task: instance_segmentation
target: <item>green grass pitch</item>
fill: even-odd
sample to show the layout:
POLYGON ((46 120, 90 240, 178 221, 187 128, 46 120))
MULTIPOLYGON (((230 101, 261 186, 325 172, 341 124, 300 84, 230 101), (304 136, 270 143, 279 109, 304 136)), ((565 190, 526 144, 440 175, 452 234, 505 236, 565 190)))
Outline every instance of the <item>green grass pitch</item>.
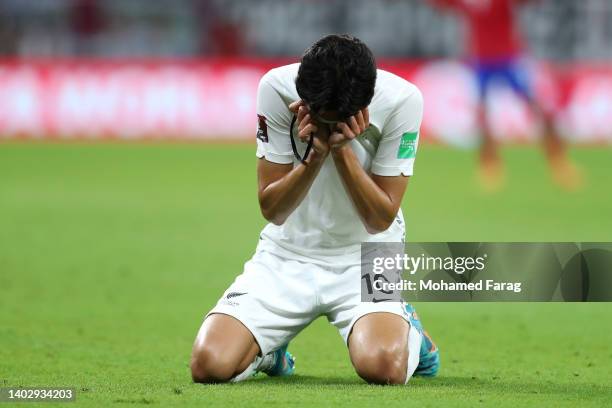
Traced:
MULTIPOLYGON (((191 345, 202 318, 250 258, 264 223, 257 206, 254 146, 245 145, 159 144, 86 144, 5 143, 0 146, 0 386, 71 386, 77 389, 77 406, 105 407, 134 405, 177 406, 319 406, 384 407, 507 406, 612 406, 612 304, 445 304, 423 303, 416 305, 425 325, 442 350, 442 367, 438 379, 413 379, 409 386, 384 387, 367 385, 355 375, 340 337, 324 319, 317 320, 292 342, 290 349, 297 357, 297 375, 286 379, 257 378, 235 385, 193 385, 187 368, 191 345)), ((601 148, 574 149, 572 155, 585 171, 586 184, 581 192, 567 194, 551 185, 541 153, 534 148, 518 147, 504 149, 509 180, 504 191, 491 195, 481 193, 474 182, 474 152, 423 145, 403 204, 410 241, 612 241, 612 150, 601 148)))

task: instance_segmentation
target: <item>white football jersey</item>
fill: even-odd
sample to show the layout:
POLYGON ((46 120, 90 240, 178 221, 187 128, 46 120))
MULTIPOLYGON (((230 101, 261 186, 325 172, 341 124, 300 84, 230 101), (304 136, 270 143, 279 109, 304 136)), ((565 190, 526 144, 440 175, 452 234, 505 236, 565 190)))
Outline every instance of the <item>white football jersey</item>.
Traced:
MULTIPOLYGON (((361 242, 403 242, 405 233, 404 221, 401 209, 392 225, 385 231, 378 234, 369 234, 364 227, 335 167, 331 154, 326 160, 304 199, 283 224, 279 226, 270 223, 263 229, 259 246, 278 254, 307 262, 330 264, 354 263, 359 255, 361 242)), ((370 173, 382 176, 412 175, 423 111, 423 101, 422 94, 415 85, 391 73, 378 69, 374 97, 369 107, 370 127, 349 144, 365 170, 370 173)), ((276 163, 300 165, 292 150, 290 131, 293 115, 288 108, 289 104, 299 99, 295 84, 299 63, 273 68, 261 78, 257 95, 257 113, 259 121, 257 133, 257 157, 276 163)), ((293 130, 294 140, 299 154, 303 157, 307 144, 297 138, 297 122, 293 130)))

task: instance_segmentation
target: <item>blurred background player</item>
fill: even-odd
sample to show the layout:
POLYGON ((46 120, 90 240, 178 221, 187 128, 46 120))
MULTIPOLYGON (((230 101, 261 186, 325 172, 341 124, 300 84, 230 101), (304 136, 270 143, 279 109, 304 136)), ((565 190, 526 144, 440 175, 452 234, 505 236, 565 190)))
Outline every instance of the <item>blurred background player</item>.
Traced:
POLYGON ((480 177, 484 187, 489 190, 496 190, 502 186, 504 179, 504 173, 487 107, 492 85, 497 82, 503 82, 525 101, 541 123, 541 127, 543 147, 555 182, 563 188, 574 189, 580 184, 579 175, 575 166, 569 159, 563 142, 556 130, 553 120, 553 112, 534 98, 529 72, 524 63, 525 51, 519 28, 516 6, 531 0, 431 0, 437 6, 450 9, 464 16, 468 32, 468 57, 475 73, 478 85, 479 99, 478 120, 482 136, 480 152, 480 177))

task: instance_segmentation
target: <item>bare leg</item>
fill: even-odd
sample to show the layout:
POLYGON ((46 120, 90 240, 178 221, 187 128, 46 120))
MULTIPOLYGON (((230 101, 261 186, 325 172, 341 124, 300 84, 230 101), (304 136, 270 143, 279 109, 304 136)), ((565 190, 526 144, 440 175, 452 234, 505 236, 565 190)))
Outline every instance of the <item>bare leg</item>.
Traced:
POLYGON ((382 384, 402 384, 406 382, 408 359, 408 336, 410 325, 401 317, 392 313, 382 312, 366 314, 356 322, 350 335, 348 341, 350 357, 353 365, 359 376, 369 383, 382 384))
POLYGON ((479 111, 479 120, 482 136, 480 152, 480 177, 481 183, 486 190, 491 191, 495 191, 502 187, 504 179, 502 163, 499 155, 497 143, 495 139, 487 117, 486 106, 486 102, 483 98, 479 111))
POLYGON ((260 349, 251 332, 239 321, 233 317, 223 314, 213 314, 206 318, 199 331, 193 347, 191 361, 191 370, 193 381, 203 383, 226 382, 246 370, 260 353, 260 349))
POLYGON ((553 179, 557 185, 569 190, 573 190, 577 188, 581 185, 581 178, 579 170, 568 157, 565 145, 555 128, 551 117, 543 112, 535 102, 530 102, 532 109, 542 120, 544 129, 542 138, 543 148, 545 153, 552 173, 553 179))

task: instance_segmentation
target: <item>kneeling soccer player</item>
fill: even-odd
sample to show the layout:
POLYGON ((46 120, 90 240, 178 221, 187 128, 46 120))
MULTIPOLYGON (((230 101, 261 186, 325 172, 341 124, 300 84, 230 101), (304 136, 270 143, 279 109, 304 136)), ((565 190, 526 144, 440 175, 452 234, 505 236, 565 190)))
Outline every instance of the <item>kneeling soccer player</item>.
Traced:
POLYGON ((400 302, 361 302, 361 270, 360 243, 365 242, 403 242, 405 231, 400 204, 413 168, 423 110, 422 94, 414 85, 390 73, 377 69, 372 53, 365 44, 354 37, 331 35, 319 40, 305 52, 300 63, 271 69, 260 81, 257 99, 259 126, 257 134, 258 194, 261 211, 269 223, 262 232, 255 254, 203 322, 193 346, 191 370, 195 382, 240 381, 260 371, 273 376, 290 375, 294 370, 294 359, 287 351, 288 342, 318 316, 323 315, 339 330, 348 347, 352 363, 359 376, 373 384, 405 384, 412 375, 434 376, 440 367, 438 350, 422 327, 412 307, 400 302), (312 149, 307 147, 312 137, 312 149))

